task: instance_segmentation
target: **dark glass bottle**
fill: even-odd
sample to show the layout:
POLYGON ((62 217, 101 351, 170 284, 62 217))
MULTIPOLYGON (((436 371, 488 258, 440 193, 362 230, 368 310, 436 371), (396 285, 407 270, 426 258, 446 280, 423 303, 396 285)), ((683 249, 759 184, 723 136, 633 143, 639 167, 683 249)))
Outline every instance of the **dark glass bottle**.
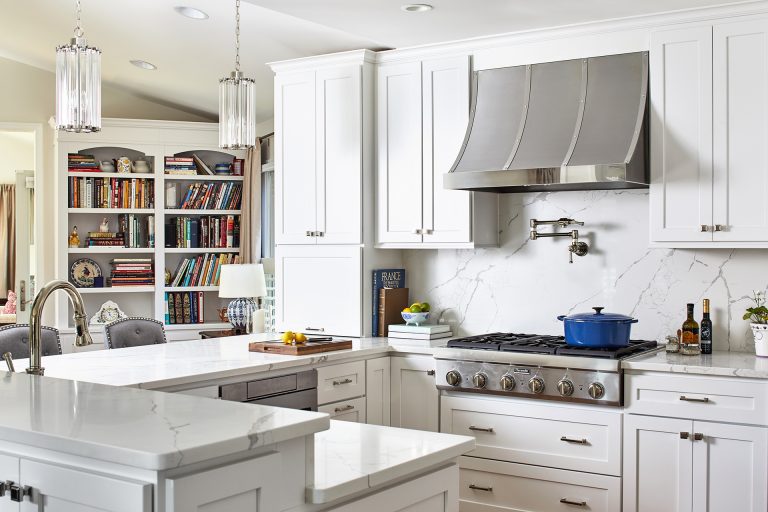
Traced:
POLYGON ((699 325, 694 318, 694 304, 690 303, 687 306, 687 317, 682 327, 681 340, 681 353, 688 355, 695 355, 700 353, 699 329, 699 325))
POLYGON ((710 318, 710 303, 709 299, 703 299, 703 317, 700 326, 700 336, 701 354, 712 354, 712 322, 710 318))

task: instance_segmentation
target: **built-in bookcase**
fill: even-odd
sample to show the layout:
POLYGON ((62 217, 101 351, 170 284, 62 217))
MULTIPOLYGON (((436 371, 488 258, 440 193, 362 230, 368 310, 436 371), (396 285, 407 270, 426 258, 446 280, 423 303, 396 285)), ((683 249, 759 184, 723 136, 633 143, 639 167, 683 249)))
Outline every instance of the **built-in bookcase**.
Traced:
MULTIPOLYGON (((188 331, 224 328, 230 324, 220 322, 217 309, 226 306, 229 299, 218 299, 218 286, 166 286, 165 271, 174 272, 184 258, 213 254, 237 255, 240 247, 176 247, 175 241, 169 241, 172 247, 166 247, 165 226, 179 217, 200 218, 240 218, 240 207, 223 209, 180 209, 185 194, 191 185, 206 186, 235 184, 242 186, 243 176, 197 175, 165 175, 165 158, 198 156, 211 170, 217 163, 232 162, 234 158, 244 158, 243 151, 223 151, 218 149, 218 125, 214 123, 197 123, 104 119, 102 132, 87 134, 56 133, 56 200, 57 222, 55 240, 56 264, 56 278, 71 281, 69 274, 71 265, 80 258, 89 258, 97 262, 106 278, 110 277, 113 259, 152 258, 154 276, 153 285, 89 288, 80 288, 89 316, 94 315, 105 301, 112 300, 129 316, 144 316, 166 322, 166 293, 201 292, 204 296, 204 307, 200 314, 201 323, 165 325, 170 339, 197 337, 188 331), (73 203, 72 187, 75 179, 81 185, 92 179, 102 179, 98 188, 103 194, 105 183, 113 184, 125 179, 134 191, 144 186, 143 204, 127 208, 106 208, 102 202, 92 200, 98 187, 91 185, 91 203, 73 203), (150 173, 69 172, 69 153, 94 156, 97 161, 126 157, 133 161, 144 159, 150 164, 150 173), (106 217, 111 231, 119 231, 119 221, 122 215, 134 215, 140 230, 138 247, 110 246, 87 247, 88 232, 97 231, 106 217), (68 237, 74 226, 78 227, 80 247, 68 248, 68 237), (149 223, 154 229, 154 247, 148 245, 149 223), (146 190, 154 190, 153 197, 146 198, 146 190), (175 204, 170 189, 176 188, 175 204)), ((56 324, 65 334, 73 330, 72 309, 65 294, 56 294, 56 324)), ((96 336, 102 331, 101 326, 91 326, 96 336)))

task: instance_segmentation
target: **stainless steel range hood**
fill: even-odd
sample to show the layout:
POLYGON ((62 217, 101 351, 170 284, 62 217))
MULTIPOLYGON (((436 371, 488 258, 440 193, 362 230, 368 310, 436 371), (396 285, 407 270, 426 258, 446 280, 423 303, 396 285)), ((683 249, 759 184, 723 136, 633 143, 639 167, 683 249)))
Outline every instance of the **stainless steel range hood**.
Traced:
POLYGON ((647 127, 648 53, 642 52, 479 71, 474 73, 472 107, 469 124, 462 148, 452 169, 444 175, 444 187, 450 189, 501 192, 646 188, 649 182, 647 164, 647 127))

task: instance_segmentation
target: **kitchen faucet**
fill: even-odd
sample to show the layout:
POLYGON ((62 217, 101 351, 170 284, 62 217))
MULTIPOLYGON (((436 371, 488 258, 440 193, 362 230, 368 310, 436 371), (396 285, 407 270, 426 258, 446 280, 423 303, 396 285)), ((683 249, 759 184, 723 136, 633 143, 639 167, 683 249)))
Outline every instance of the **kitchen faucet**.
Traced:
POLYGON ((555 237, 570 237, 572 240, 568 247, 569 253, 569 263, 573 264, 573 254, 579 256, 583 256, 587 254, 589 249, 587 243, 579 240, 579 234, 578 230, 574 230, 564 233, 541 233, 537 231, 537 227, 541 225, 556 225, 565 228, 570 225, 576 225, 583 226, 584 222, 579 221, 569 218, 562 218, 555 220, 544 220, 530 219, 530 240, 537 240, 538 238, 555 237))
POLYGON ((42 313, 44 305, 48 297, 56 290, 64 290, 69 296, 74 308, 74 316, 76 331, 75 346, 87 346, 93 343, 88 328, 87 318, 81 295, 71 283, 59 280, 55 280, 42 287, 33 303, 30 315, 29 342, 30 355, 29 366, 26 370, 27 374, 44 375, 44 369, 41 365, 42 313))

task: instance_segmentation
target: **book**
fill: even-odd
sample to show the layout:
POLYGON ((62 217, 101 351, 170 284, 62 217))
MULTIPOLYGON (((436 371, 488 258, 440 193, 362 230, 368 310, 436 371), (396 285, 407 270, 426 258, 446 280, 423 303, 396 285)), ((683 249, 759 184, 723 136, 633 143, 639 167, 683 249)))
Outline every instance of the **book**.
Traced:
POLYGON ((372 331, 371 335, 374 337, 379 337, 379 302, 380 290, 385 287, 390 288, 404 288, 406 283, 405 278, 405 269, 377 269, 372 271, 373 286, 372 287, 372 331))
POLYGON ((214 175, 214 172, 194 153, 192 157, 195 164, 200 175, 204 173, 210 175, 214 175))
POLYGON ((425 340, 432 340, 452 337, 453 335, 450 331, 441 333, 430 334, 412 333, 396 332, 390 331, 388 335, 389 338, 402 339, 425 340))
POLYGON ((385 338, 388 334, 388 326, 402 320, 401 312, 409 303, 409 288, 383 288, 380 290, 379 307, 379 328, 378 335, 385 338))
POLYGON ((389 332, 415 333, 424 334, 431 334, 448 332, 452 331, 450 325, 446 324, 441 324, 437 325, 433 324, 423 324, 418 326, 414 325, 399 324, 389 325, 389 332))

